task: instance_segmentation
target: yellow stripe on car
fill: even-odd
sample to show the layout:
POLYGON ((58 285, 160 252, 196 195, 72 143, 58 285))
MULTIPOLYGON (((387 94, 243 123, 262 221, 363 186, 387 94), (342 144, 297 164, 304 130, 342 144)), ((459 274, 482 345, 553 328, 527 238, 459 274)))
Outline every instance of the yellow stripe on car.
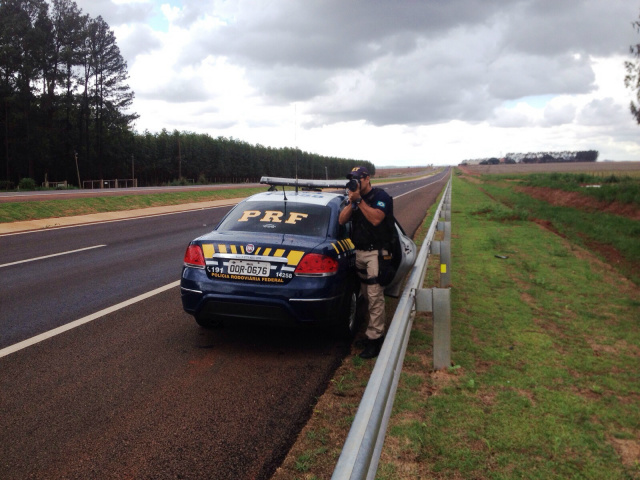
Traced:
POLYGON ((203 252, 205 258, 212 258, 215 251, 213 244, 202 244, 202 248, 203 252))
POLYGON ((287 257, 288 263, 288 265, 292 265, 297 266, 305 252, 301 251, 292 250, 287 257))

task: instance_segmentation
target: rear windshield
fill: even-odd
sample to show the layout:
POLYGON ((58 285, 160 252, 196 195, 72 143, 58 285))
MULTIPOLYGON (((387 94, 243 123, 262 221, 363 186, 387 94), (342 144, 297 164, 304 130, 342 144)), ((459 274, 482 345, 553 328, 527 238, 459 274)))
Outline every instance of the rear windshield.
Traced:
POLYGON ((291 204, 281 201, 279 202, 245 202, 234 208, 220 225, 217 230, 221 232, 230 232, 234 231, 289 234, 325 237, 327 233, 331 210, 328 206, 309 204, 291 204))

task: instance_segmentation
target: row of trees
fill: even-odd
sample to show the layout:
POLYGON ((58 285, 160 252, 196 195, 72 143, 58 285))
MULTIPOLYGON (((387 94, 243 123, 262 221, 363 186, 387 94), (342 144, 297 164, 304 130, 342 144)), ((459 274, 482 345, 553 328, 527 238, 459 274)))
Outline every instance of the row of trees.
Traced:
POLYGON ((513 160, 517 163, 547 163, 570 162, 596 162, 600 152, 593 150, 589 150, 587 151, 570 151, 548 152, 522 153, 507 153, 505 157, 513 160))
POLYGON ((311 178, 344 178, 352 165, 366 165, 373 175, 376 167, 370 162, 322 156, 302 151, 296 148, 275 148, 251 144, 236 139, 222 137, 214 138, 209 135, 175 131, 171 133, 164 129, 161 133, 135 134, 130 158, 120 171, 116 172, 119 178, 130 177, 134 174, 140 185, 156 185, 166 183, 178 178, 201 182, 234 182, 257 181, 261 175, 288 177, 311 178))
POLYGON ((593 150, 588 151, 570 151, 548 152, 508 153, 501 159, 495 157, 482 159, 468 160, 461 162, 462 165, 469 164, 475 164, 488 165, 504 163, 506 164, 527 163, 549 163, 572 162, 596 162, 600 152, 593 150))
MULTIPOLYGON (((114 33, 101 17, 93 18, 84 14, 73 0, 0 0, 0 119, 1 157, 5 175, 0 175, 0 183, 6 187, 17 184, 20 179, 31 178, 38 184, 44 181, 64 181, 81 186, 83 180, 130 178, 135 175, 141 185, 157 185, 181 178, 209 181, 238 181, 253 180, 260 175, 308 177, 312 178, 341 177, 354 162, 320 156, 289 148, 275 149, 221 137, 215 139, 207 135, 184 132, 135 133, 131 125, 138 116, 129 111, 135 94, 127 84, 128 77, 127 66, 120 53, 114 33)), ((371 170, 375 170, 373 163, 364 162, 371 170)))
POLYGON ((47 172, 50 179, 76 178, 75 159, 80 157, 89 176, 101 176, 122 158, 132 142, 131 122, 138 116, 127 111, 135 95, 127 84, 127 65, 121 55, 113 32, 101 17, 93 18, 83 14, 74 1, 68 0, 0 0, 0 135, 2 139, 2 156, 7 181, 15 181, 23 176, 41 180, 47 172))

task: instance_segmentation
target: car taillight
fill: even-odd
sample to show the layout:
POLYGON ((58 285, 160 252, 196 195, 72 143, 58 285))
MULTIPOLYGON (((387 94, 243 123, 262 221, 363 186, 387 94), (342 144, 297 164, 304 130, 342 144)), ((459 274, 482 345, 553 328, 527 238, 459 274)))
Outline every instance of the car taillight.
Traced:
POLYGON ((205 262, 204 255, 202 249, 200 245, 193 244, 188 246, 184 256, 184 264, 187 266, 205 267, 205 262))
POLYGON ((294 273, 296 274, 319 275, 328 275, 335 274, 338 269, 338 262, 334 259, 324 255, 311 253, 304 256, 298 265, 294 273))

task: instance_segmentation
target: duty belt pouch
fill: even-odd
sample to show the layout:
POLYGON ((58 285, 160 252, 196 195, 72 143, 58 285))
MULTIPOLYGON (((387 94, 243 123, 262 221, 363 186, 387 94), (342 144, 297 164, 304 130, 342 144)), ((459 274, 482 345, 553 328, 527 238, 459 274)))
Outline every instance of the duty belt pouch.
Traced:
POLYGON ((379 265, 378 282, 381 286, 386 286, 390 284, 394 278, 396 273, 396 269, 393 264, 393 256, 391 252, 387 250, 379 249, 378 252, 378 263, 379 265))

